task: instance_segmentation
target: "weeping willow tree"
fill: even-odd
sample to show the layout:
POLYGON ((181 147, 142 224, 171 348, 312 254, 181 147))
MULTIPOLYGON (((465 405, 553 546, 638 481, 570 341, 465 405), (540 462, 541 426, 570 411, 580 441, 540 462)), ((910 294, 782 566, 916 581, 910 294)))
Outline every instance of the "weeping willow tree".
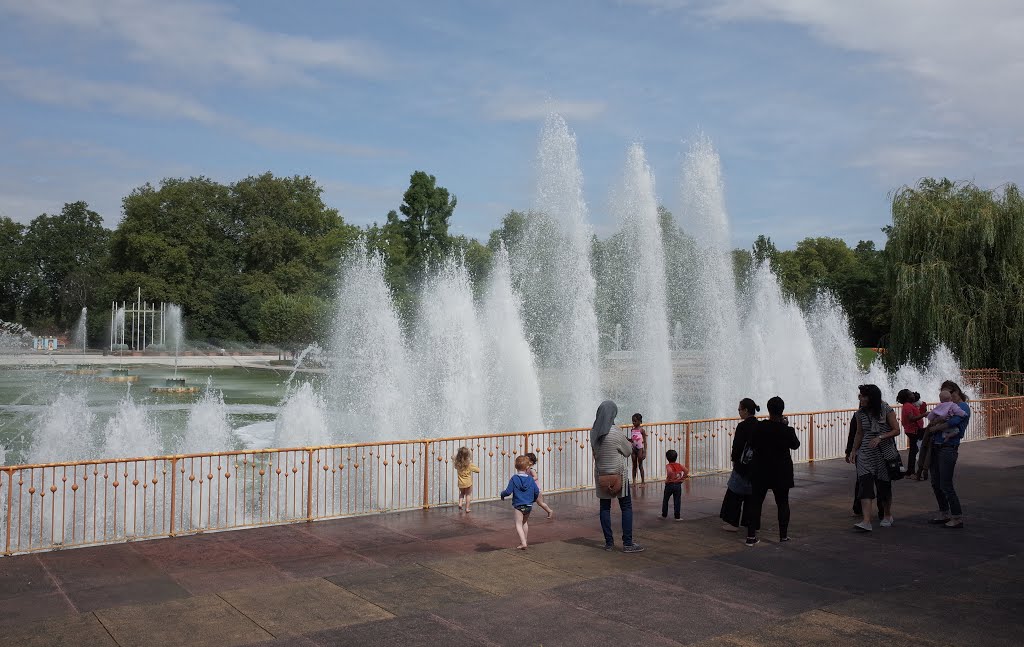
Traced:
POLYGON ((971 184, 959 184, 946 180, 924 179, 915 188, 905 187, 893 195, 892 220, 886 251, 893 302, 889 347, 891 360, 923 363, 939 343, 947 345, 966 367, 993 367, 1009 370, 1024 370, 1024 202, 1016 186, 1011 183, 997 191, 984 190, 971 184))

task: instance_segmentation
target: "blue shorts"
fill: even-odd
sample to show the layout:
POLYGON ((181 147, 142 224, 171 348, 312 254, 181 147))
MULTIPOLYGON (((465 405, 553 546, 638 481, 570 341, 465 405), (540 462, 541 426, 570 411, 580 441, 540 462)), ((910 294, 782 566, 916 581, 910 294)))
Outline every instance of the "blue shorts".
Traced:
POLYGON ((529 515, 532 510, 532 504, 524 504, 518 505, 513 507, 520 512, 525 516, 529 515))

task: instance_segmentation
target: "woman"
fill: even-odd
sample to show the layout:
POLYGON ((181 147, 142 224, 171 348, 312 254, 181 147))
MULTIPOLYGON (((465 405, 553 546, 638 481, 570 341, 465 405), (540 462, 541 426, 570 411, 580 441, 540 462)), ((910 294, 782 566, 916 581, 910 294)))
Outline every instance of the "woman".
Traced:
POLYGON ((789 542, 788 528, 790 520, 789 491, 794 486, 793 465, 790 451, 800 448, 800 442, 794 429, 789 425, 784 416, 784 401, 776 395, 767 402, 769 418, 758 422, 750 436, 749 444, 753 452, 750 475, 752 486, 752 494, 749 501, 750 509, 748 513, 746 546, 751 547, 759 543, 758 533, 762 508, 768 490, 772 490, 778 511, 779 532, 780 542, 789 542))
POLYGON ((629 488, 627 459, 632 456, 632 445, 627 434, 613 424, 618 408, 612 401, 606 400, 599 406, 590 436, 591 446, 594 458, 595 489, 600 502, 600 520, 605 542, 605 550, 611 550, 615 547, 611 526, 611 499, 617 497, 622 515, 622 532, 623 552, 630 553, 642 552, 644 548, 632 541, 632 505, 629 488))
POLYGON ((919 449, 920 431, 924 426, 924 419, 927 413, 926 405, 921 401, 920 394, 916 392, 912 392, 908 389, 901 389, 897 395, 896 401, 901 404, 900 421, 904 432, 908 438, 908 454, 906 472, 909 478, 916 480, 915 469, 919 449))
POLYGON ((760 411, 760 407, 750 398, 744 398, 739 402, 738 413, 741 421, 737 426, 733 439, 731 454, 733 469, 728 482, 727 490, 721 508, 720 517, 723 521, 722 529, 731 532, 736 532, 741 524, 746 525, 747 517, 742 513, 749 512, 748 499, 752 492, 752 488, 749 478, 749 464, 743 462, 743 455, 753 430, 757 425, 756 413, 760 411))
POLYGON ((881 527, 891 527, 894 522, 892 514, 892 486, 886 462, 890 452, 896 452, 894 438, 900 434, 895 412, 882 398, 880 389, 874 383, 859 386, 859 409, 856 415, 857 430, 853 448, 852 460, 857 467, 859 495, 861 499, 862 520, 853 526, 861 532, 872 532, 872 502, 877 499, 881 527))
POLYGON ((952 400, 962 412, 960 416, 955 415, 938 424, 928 427, 932 432, 932 441, 930 471, 931 483, 940 511, 939 517, 932 519, 930 523, 952 529, 960 529, 964 528, 961 505, 953 481, 959 446, 965 434, 971 411, 967 403, 968 399, 956 382, 946 380, 940 388, 949 392, 952 400))

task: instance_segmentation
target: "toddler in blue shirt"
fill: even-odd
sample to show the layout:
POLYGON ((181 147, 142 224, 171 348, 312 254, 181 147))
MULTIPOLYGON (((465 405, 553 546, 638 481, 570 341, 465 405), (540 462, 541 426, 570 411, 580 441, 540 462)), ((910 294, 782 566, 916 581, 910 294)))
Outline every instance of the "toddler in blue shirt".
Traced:
POLYGON ((540 491, 533 477, 529 474, 530 460, 527 456, 518 456, 515 461, 516 474, 511 477, 507 486, 500 494, 502 500, 509 496, 513 498, 512 502, 516 517, 516 529, 521 542, 517 549, 526 550, 528 546, 528 519, 534 503, 538 498, 540 491))

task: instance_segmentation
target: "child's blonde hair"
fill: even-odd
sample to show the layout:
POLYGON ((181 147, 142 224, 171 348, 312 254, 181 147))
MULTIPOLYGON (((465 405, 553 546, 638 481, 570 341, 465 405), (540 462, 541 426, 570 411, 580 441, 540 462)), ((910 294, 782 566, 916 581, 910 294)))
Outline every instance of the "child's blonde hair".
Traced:
POLYGON ((457 470, 465 470, 471 465, 471 452, 469 448, 463 445, 458 451, 454 459, 454 465, 457 470))
POLYGON ((515 462, 515 467, 517 471, 527 471, 531 465, 529 457, 525 455, 521 455, 516 457, 515 462))

